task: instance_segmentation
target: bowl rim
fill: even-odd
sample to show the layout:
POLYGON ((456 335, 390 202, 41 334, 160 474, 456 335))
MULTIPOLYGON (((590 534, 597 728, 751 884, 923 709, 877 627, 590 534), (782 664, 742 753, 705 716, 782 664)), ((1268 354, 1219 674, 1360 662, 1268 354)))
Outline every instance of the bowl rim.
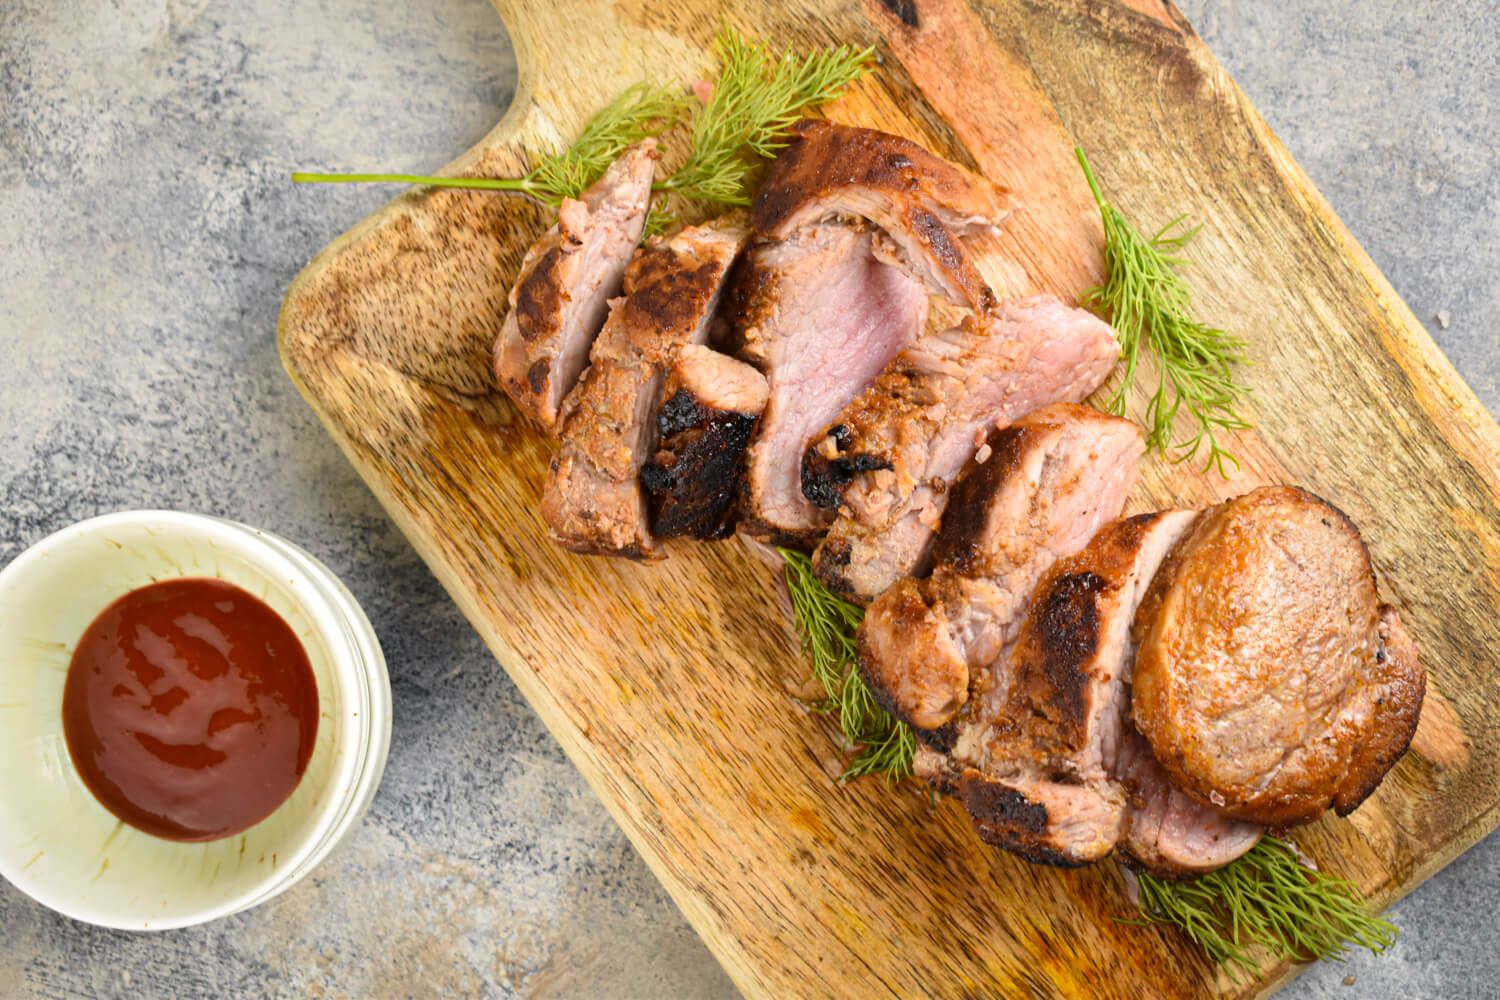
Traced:
POLYGON ((46 879, 30 876, 0 853, 0 876, 38 903, 69 918, 113 929, 151 932, 193 926, 225 917, 268 901, 307 876, 352 833, 372 801, 387 759, 392 721, 389 676, 377 635, 359 603, 334 573, 309 552, 273 532, 216 515, 148 508, 103 513, 65 526, 31 543, 0 571, 0 595, 23 585, 33 567, 59 546, 72 545, 119 526, 154 528, 163 534, 209 541, 230 547, 267 578, 292 581, 294 599, 328 651, 327 664, 342 697, 358 710, 356 724, 350 725, 347 710, 334 752, 339 755, 322 794, 307 816, 312 829, 283 866, 268 871, 241 890, 209 904, 158 920, 105 911, 52 891, 46 879))

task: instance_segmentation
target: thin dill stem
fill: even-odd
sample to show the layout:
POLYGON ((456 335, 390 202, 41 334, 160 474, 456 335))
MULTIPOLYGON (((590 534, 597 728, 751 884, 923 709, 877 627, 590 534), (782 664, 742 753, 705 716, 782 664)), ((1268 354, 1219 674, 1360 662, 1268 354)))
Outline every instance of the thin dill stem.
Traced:
POLYGON ((385 173, 322 173, 294 172, 291 176, 293 183, 393 183, 439 187, 483 190, 516 191, 524 193, 532 193, 536 185, 528 178, 474 178, 385 173))
POLYGON ((344 174, 298 172, 291 175, 294 183, 397 183, 438 187, 522 193, 554 206, 565 198, 576 197, 596 181, 627 148, 645 137, 658 135, 682 118, 688 106, 688 96, 677 89, 641 82, 628 88, 592 116, 571 146, 537 157, 525 176, 513 178, 459 178, 393 173, 356 173, 344 174))
POLYGON ((1245 362, 1244 343, 1238 337, 1192 319, 1192 290, 1179 272, 1188 263, 1179 252, 1198 234, 1200 226, 1188 226, 1185 215, 1174 218, 1148 238, 1135 228, 1105 197, 1081 147, 1074 151, 1100 212, 1105 238, 1107 282, 1084 293, 1084 304, 1108 316, 1119 336, 1124 367, 1120 382, 1106 407, 1122 416, 1139 371, 1143 345, 1155 358, 1158 370, 1157 386, 1147 401, 1144 417, 1148 447, 1164 455, 1176 450, 1175 462, 1194 457, 1207 445, 1206 469, 1215 469, 1222 475, 1239 462, 1221 447, 1217 435, 1250 427, 1237 408, 1250 391, 1236 381, 1233 368, 1245 362), (1172 440, 1179 416, 1193 428, 1188 437, 1172 440))
POLYGON ((912 730, 880 707, 858 670, 856 631, 863 618, 863 609, 834 595, 817 579, 807 554, 778 548, 785 561, 785 575, 804 652, 809 656, 813 675, 824 691, 824 699, 814 707, 836 718, 846 744, 854 753, 840 780, 850 780, 872 774, 880 774, 893 783, 911 775, 917 745, 912 730))

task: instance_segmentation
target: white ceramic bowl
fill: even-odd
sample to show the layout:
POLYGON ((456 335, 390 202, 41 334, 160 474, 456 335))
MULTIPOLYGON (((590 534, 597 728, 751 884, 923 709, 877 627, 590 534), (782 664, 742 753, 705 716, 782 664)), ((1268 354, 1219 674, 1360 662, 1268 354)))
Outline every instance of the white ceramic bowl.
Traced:
POLYGON ((274 535, 219 518, 164 511, 133 511, 100 516, 65 529, 33 545, 0 573, 0 873, 25 893, 67 916, 106 926, 139 930, 181 927, 221 917, 263 902, 300 880, 346 838, 368 809, 384 767, 390 737, 391 703, 388 675, 374 632, 355 600, 332 573, 301 549, 274 535), (274 813, 244 833, 206 843, 179 843, 150 836, 120 821, 94 798, 71 765, 60 718, 64 681, 75 643, 97 614, 121 595, 161 578, 217 577, 261 598, 289 624, 305 646, 318 688, 320 718, 313 752, 297 789, 274 813))

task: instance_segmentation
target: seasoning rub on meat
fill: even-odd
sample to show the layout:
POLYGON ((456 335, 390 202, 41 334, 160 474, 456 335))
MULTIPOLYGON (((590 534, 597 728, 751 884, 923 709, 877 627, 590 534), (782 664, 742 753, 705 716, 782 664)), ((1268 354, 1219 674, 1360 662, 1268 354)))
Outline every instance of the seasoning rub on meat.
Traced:
POLYGON ((494 366, 499 385, 520 409, 548 431, 556 431, 562 402, 587 364, 590 348, 605 319, 609 300, 619 293, 625 270, 641 237, 649 202, 657 152, 654 140, 647 139, 631 147, 578 199, 563 199, 558 211, 558 222, 529 249, 509 296, 510 308, 495 347, 494 366))
POLYGON ((1110 326, 1091 314, 1046 296, 1002 303, 991 317, 970 317, 959 327, 924 337, 900 355, 807 449, 801 466, 804 496, 839 515, 815 555, 817 574, 835 593, 865 604, 903 576, 925 574, 933 541, 949 500, 949 487, 992 429, 1002 427, 1050 402, 1080 402, 1103 383, 1119 358, 1119 344, 1110 326))
POLYGON ((591 364, 563 405, 563 443, 552 463, 541 510, 555 541, 577 552, 649 558, 657 549, 641 484, 641 468, 655 451, 663 382, 685 346, 705 344, 715 320, 724 280, 749 234, 741 215, 731 215, 652 241, 638 251, 625 274, 623 299, 617 300, 591 352, 591 364))

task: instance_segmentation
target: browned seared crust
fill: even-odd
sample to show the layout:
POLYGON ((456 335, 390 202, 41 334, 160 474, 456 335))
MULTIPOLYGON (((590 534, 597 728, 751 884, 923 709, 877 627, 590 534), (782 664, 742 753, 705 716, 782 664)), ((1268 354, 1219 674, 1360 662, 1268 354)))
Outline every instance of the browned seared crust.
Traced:
POLYGON ((1007 194, 986 180, 936 156, 909 140, 885 132, 806 118, 793 126, 791 143, 778 156, 752 207, 752 224, 758 233, 779 240, 804 226, 833 217, 863 217, 883 229, 889 238, 882 242, 882 252, 899 259, 940 293, 960 304, 984 311, 994 306, 994 296, 955 234, 990 229, 1010 211, 1007 194))
POLYGON ((884 615, 879 628, 861 629, 857 634, 859 668, 879 703, 892 714, 921 731, 936 730, 952 718, 968 696, 969 671, 961 655, 954 649, 946 624, 938 618, 920 592, 918 581, 907 579, 888 590, 883 603, 884 615), (886 648, 889 641, 899 638, 899 648, 886 648))
POLYGON ((667 380, 664 402, 656 417, 660 444, 655 456, 642 469, 642 480, 651 506, 653 531, 660 537, 691 537, 706 540, 724 539, 734 532, 734 507, 742 472, 742 459, 766 402, 765 380, 751 366, 701 347, 686 347, 667 380), (740 383, 726 388, 722 384, 726 379, 740 383))
POLYGON ((1052 555, 1081 550, 1098 525, 1117 513, 1135 473, 1142 442, 1139 430, 1129 422, 1076 404, 1053 404, 987 436, 984 460, 973 459, 955 487, 938 546, 937 567, 929 580, 903 579, 884 591, 871 605, 859 630, 859 667, 879 700, 915 727, 920 738, 939 749, 951 749, 960 737, 952 724, 980 687, 987 689, 990 668, 1013 639, 1032 588, 1050 564, 1052 555), (1084 482, 1089 470, 1096 479, 1084 482))
POLYGON ((987 500, 995 495, 1003 484, 1019 474, 1024 459, 1052 429, 1046 424, 1023 422, 993 433, 986 440, 992 452, 985 462, 971 464, 964 475, 949 489, 949 503, 942 527, 934 547, 934 561, 960 576, 973 577, 984 575, 990 561, 987 541, 989 521, 987 500))
POLYGON ((1408 748, 1418 725, 1425 692, 1425 671, 1419 662, 1417 648, 1402 624, 1397 610, 1390 605, 1381 605, 1379 611, 1379 647, 1376 653, 1377 668, 1367 699, 1373 703, 1373 731, 1368 739, 1357 746, 1350 762, 1347 777, 1333 800, 1333 807, 1340 817, 1354 811, 1375 789, 1408 748))
POLYGON ((757 232, 778 239, 807 221, 797 215, 810 200, 826 198, 852 188, 875 191, 922 206, 941 223, 961 231, 988 228, 1011 213, 1009 193, 989 181, 934 154, 908 139, 878 130, 804 118, 793 125, 791 143, 778 156, 752 207, 751 224, 757 232))
POLYGON ((564 440, 552 466, 540 508, 554 540, 575 552, 644 558, 654 554, 657 547, 639 477, 642 467, 655 450, 657 410, 664 378, 683 348, 706 340, 727 271, 748 235, 741 216, 732 215, 655 240, 637 252, 625 276, 623 299, 617 301, 591 352, 591 363, 563 407, 564 440))
POLYGON ((590 347, 606 317, 608 300, 617 294, 631 254, 640 238, 649 201, 656 154, 655 140, 648 138, 626 150, 598 181, 576 199, 564 199, 558 209, 558 221, 528 251, 509 295, 510 308, 495 346, 493 364, 497 382, 518 408, 548 431, 558 428, 563 401, 587 363, 590 347))
POLYGON ((1309 822, 1331 805, 1352 809, 1376 785, 1410 740, 1423 690, 1420 667, 1392 615, 1386 617, 1384 642, 1373 570, 1357 529, 1340 511, 1313 495, 1294 487, 1266 487, 1225 503, 1203 516, 1163 569, 1136 618, 1138 648, 1133 697, 1133 719, 1177 787, 1228 816, 1269 825, 1309 822))

